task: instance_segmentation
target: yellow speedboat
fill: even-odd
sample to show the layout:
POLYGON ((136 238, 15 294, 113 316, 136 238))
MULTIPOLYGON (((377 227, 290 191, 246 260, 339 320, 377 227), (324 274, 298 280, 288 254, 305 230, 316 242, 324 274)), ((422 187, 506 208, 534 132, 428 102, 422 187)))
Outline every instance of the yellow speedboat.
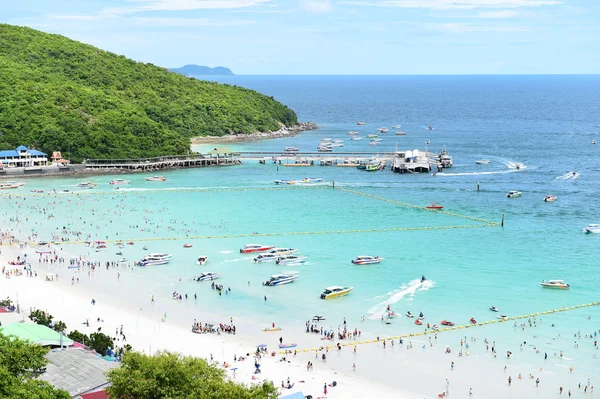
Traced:
POLYGON ((352 287, 331 286, 333 287, 327 287, 321 295, 320 298, 323 299, 330 299, 347 295, 348 294, 353 290, 353 287, 352 287))

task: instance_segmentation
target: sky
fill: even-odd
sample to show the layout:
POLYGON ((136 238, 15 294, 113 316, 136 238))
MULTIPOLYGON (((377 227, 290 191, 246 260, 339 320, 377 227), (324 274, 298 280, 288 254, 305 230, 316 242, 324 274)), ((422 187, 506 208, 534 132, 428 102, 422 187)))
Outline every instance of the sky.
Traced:
POLYGON ((177 67, 187 64, 225 66, 242 75, 333 74, 579 74, 600 73, 600 0, 0 0, 0 23, 27 26, 47 32, 56 33, 141 61, 167 67, 177 67))

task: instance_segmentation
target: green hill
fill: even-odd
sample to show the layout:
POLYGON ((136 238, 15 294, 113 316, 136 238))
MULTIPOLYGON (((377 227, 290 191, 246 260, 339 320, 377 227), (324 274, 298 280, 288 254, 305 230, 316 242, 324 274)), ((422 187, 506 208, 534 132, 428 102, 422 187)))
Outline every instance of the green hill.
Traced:
POLYGON ((86 158, 130 158, 187 153, 191 137, 211 135, 244 134, 278 130, 283 124, 289 127, 298 123, 294 112, 272 98, 247 89, 189 78, 157 66, 137 62, 58 35, 44 33, 30 28, 0 24, 0 149, 10 149, 22 144, 48 153, 55 151, 71 152, 71 158, 76 161, 86 158))

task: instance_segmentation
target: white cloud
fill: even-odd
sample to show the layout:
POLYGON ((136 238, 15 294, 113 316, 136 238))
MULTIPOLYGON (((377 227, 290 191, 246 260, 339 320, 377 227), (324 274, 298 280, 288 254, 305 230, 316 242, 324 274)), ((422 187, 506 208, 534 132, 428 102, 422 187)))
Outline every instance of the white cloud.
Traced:
POLYGON ((408 8, 443 9, 465 9, 488 8, 509 8, 530 7, 562 4, 561 0, 365 0, 361 1, 343 1, 338 4, 365 6, 391 7, 408 8))
POLYGON ((330 0, 301 0, 300 2, 302 6, 305 10, 309 12, 322 13, 330 12, 332 9, 332 5, 330 0))
POLYGON ((149 26, 172 27, 193 27, 208 26, 215 27, 238 26, 254 24, 256 22, 249 20, 233 19, 229 20, 225 19, 195 18, 181 18, 159 17, 135 17, 130 20, 133 24, 149 26))
POLYGON ((481 12, 476 16, 479 18, 500 19, 504 18, 508 18, 516 16, 518 13, 514 11, 508 10, 505 10, 501 11, 491 11, 481 12))
POLYGON ((456 23, 426 23, 424 26, 426 30, 448 33, 482 32, 523 32, 529 29, 526 27, 484 24, 456 23))
POLYGON ((239 9, 265 5, 270 6, 274 0, 129 0, 132 6, 124 7, 113 7, 103 9, 100 14, 110 16, 115 16, 142 12, 161 11, 187 11, 205 9, 239 9))

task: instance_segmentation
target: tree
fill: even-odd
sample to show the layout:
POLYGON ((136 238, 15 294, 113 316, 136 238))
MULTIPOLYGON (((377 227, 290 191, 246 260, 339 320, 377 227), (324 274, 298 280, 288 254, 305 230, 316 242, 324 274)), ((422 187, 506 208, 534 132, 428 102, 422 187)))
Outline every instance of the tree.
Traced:
POLYGON ((182 399, 194 397, 206 399, 237 398, 244 399, 273 399, 278 397, 277 390, 272 383, 266 381, 259 385, 247 386, 226 379, 226 371, 208 363, 203 359, 178 355, 170 352, 160 352, 153 356, 149 356, 138 352, 126 352, 123 356, 121 367, 108 372, 108 378, 112 385, 107 389, 111 397, 122 398, 134 398, 157 399, 167 398, 176 399, 182 399))
POLYGON ((7 307, 11 306, 12 304, 12 300, 8 297, 4 300, 0 300, 0 306, 7 307))
POLYGON ((67 328, 66 324, 62 321, 58 321, 58 322, 54 324, 53 329, 56 331, 64 334, 66 332, 67 328))
POLYGON ((96 332, 89 335, 89 342, 86 344, 97 352, 104 356, 107 354, 108 349, 114 347, 114 340, 109 336, 99 332, 96 332))
POLYGON ((41 371, 48 362, 44 357, 48 350, 36 344, 35 345, 12 336, 6 336, 0 333, 0 398, 48 399, 69 399, 70 395, 65 391, 56 389, 46 382, 32 377, 41 371))
POLYGON ((67 334, 68 338, 69 338, 74 341, 82 344, 85 345, 89 343, 89 337, 85 334, 78 331, 79 330, 75 330, 67 334))
POLYGON ((30 313, 30 319, 36 323, 42 325, 48 326, 49 328, 52 323, 53 316, 49 314, 46 312, 39 310, 35 310, 30 313))

